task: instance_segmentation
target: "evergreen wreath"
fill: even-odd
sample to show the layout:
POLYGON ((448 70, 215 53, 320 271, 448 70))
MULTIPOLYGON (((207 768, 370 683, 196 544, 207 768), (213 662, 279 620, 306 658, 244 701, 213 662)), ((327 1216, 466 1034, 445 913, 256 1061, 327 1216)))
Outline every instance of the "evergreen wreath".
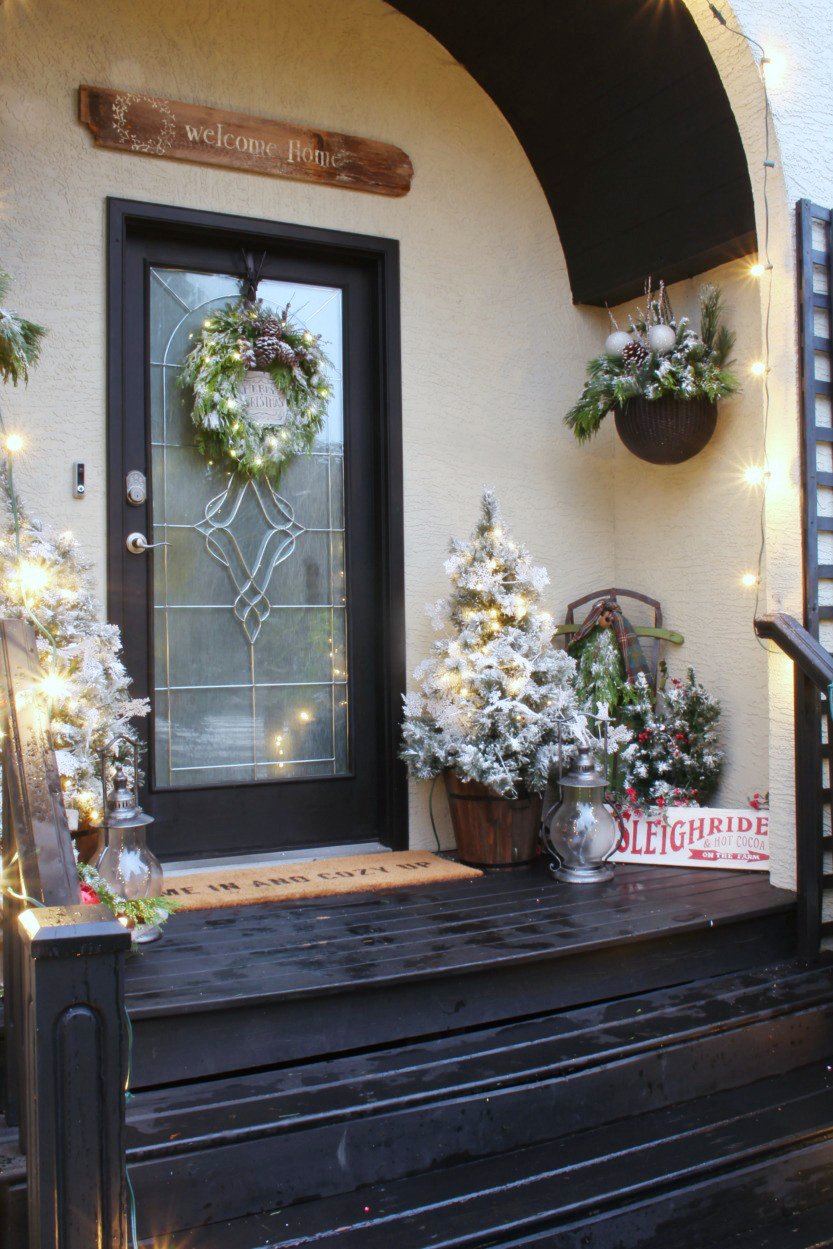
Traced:
POLYGON ((196 445, 202 454, 252 477, 264 476, 277 483, 285 466, 297 455, 310 452, 324 420, 332 388, 324 372, 327 362, 318 337, 289 319, 289 303, 278 316, 258 301, 241 298, 231 302, 205 319, 198 344, 186 357, 179 383, 192 388, 194 396, 192 419, 196 429, 196 445), (266 371, 286 404, 284 423, 264 424, 253 419, 242 389, 249 371, 266 371))
POLYGON ((636 319, 630 318, 630 332, 620 331, 610 314, 616 332, 609 337, 605 351, 589 362, 587 379, 581 397, 563 419, 580 443, 587 442, 599 429, 604 418, 611 410, 624 408, 628 400, 641 397, 650 401, 672 396, 682 399, 704 398, 713 402, 739 392, 740 383, 728 366, 736 335, 721 323, 722 307, 720 288, 709 284, 700 289, 700 334, 691 327, 688 317, 675 320, 664 284, 654 293, 649 282, 646 287, 646 308, 637 310, 636 319), (660 325, 674 331, 663 339, 655 332, 660 325))

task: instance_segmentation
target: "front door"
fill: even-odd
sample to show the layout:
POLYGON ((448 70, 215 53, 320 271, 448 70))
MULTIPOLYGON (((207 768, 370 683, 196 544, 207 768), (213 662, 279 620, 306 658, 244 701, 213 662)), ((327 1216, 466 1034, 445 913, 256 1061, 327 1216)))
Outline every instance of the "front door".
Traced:
POLYGON ((396 397, 395 246, 387 241, 111 202, 110 609, 123 631, 126 661, 137 691, 150 695, 144 798, 157 851, 166 858, 306 848, 351 843, 405 844, 401 766, 396 761, 397 698, 402 687, 400 473, 396 397), (195 448, 191 393, 178 383, 183 361, 211 316, 241 294, 245 252, 255 256, 261 273, 258 297, 277 314, 289 303, 291 319, 320 338, 330 362, 331 393, 326 419, 310 455, 292 460, 277 485, 241 475, 231 460, 209 459, 195 448), (137 470, 147 479, 147 500, 138 504, 128 499, 127 477, 137 470), (128 551, 127 538, 138 531, 150 544, 146 550, 128 551))

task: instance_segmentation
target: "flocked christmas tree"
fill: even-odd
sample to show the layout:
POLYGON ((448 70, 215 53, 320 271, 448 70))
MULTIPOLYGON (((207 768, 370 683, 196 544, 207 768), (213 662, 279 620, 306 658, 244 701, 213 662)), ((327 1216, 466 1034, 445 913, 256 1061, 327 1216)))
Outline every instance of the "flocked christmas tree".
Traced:
POLYGON ((421 692, 406 695, 402 756, 415 778, 428 779, 449 768, 463 779, 481 782, 499 796, 515 797, 524 789, 541 793, 557 757, 558 724, 561 720, 567 744, 586 733, 586 718, 577 713, 574 660, 552 646, 553 620, 539 605, 542 590, 549 580, 544 569, 532 565, 527 550, 510 539, 493 491, 483 493, 481 518, 470 542, 453 541, 445 569, 452 582, 452 594, 432 610, 435 626, 451 630, 432 646, 432 656, 415 670, 421 692))
MULTIPOLYGON (((69 824, 83 829, 99 826, 102 818, 101 764, 99 754, 118 734, 133 738, 129 720, 149 713, 148 700, 131 698, 129 677, 120 658, 121 640, 118 628, 103 621, 93 593, 91 566, 81 555, 71 532, 56 535, 25 513, 13 485, 13 459, 24 443, 17 434, 7 434, 1 412, 0 425, 9 458, 8 467, 0 467, 0 618, 21 618, 34 626, 42 676, 41 693, 49 708, 51 732, 69 824)), ((44 329, 6 309, 0 308, 0 376, 3 381, 28 381, 29 370, 37 361, 44 329)), ((107 888, 92 866, 78 865, 87 900, 100 900, 133 923, 159 924, 174 907, 168 899, 154 897, 126 901, 107 888)), ((124 742, 111 760, 129 763, 132 753, 124 742)), ((8 277, 0 270, 0 299, 8 289, 8 277)))
POLYGON ((11 500, 7 469, 0 471, 2 502, 0 521, 0 614, 36 623, 36 639, 43 676, 42 687, 52 706, 51 729, 67 812, 77 812, 79 827, 95 827, 101 823, 102 805, 99 753, 116 734, 130 733, 130 718, 148 714, 148 701, 129 697, 130 679, 120 658, 121 642, 118 627, 102 622, 91 586, 91 566, 82 557, 71 532, 57 535, 28 517, 17 499, 17 526, 11 500))
POLYGON ((580 708, 594 714, 601 705, 612 715, 634 699, 634 687, 627 679, 622 658, 612 628, 598 628, 585 642, 577 659, 577 695, 580 708))
POLYGON ((628 708, 628 719, 633 731, 633 739, 622 753, 625 775, 623 787, 628 803, 637 811, 662 810, 670 806, 707 805, 717 789, 724 758, 719 736, 720 703, 697 681, 693 670, 689 668, 686 681, 676 678, 664 683, 664 688, 656 701, 647 680, 641 673, 635 681, 636 702, 628 708))

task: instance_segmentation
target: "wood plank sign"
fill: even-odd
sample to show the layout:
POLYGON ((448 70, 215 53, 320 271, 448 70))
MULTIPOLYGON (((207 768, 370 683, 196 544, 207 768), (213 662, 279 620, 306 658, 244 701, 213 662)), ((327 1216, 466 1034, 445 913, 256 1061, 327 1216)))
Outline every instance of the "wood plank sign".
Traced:
POLYGON ((681 807, 668 809, 664 819, 648 819, 631 816, 623 820, 625 832, 620 848, 611 858, 617 862, 730 869, 767 870, 769 862, 769 814, 767 810, 741 809, 737 810, 681 807))
POLYGON ((409 190, 414 167, 405 151, 383 142, 124 91, 81 85, 80 90, 80 119, 92 131, 97 146, 140 154, 228 167, 236 170, 307 181, 392 196, 404 196, 409 190))

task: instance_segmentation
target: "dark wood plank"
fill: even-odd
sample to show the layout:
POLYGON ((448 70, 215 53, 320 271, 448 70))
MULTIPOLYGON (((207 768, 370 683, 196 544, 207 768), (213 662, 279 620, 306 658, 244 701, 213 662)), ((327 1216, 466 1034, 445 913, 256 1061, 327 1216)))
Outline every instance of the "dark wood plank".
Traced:
POLYGON ((79 118, 92 131, 97 146, 143 155, 193 162, 398 197, 408 192, 414 167, 402 149, 374 140, 168 99, 162 99, 124 90, 82 85, 79 89, 79 118))
POLYGON ((653 1249, 671 1243, 683 1249, 701 1249, 717 1239, 781 1217, 784 1184, 797 1202, 833 1200, 833 1096, 822 1067, 814 1066, 787 1076, 707 1097, 502 1156, 439 1170, 352 1193, 210 1227, 211 1249, 313 1244, 341 1249, 421 1249, 457 1246, 538 1244, 601 1249, 653 1249), (744 1176, 752 1174, 756 1183, 744 1187, 744 1176), (607 1221, 610 1235, 601 1234, 607 1221))
POLYGON ((645 869, 636 868, 637 879, 651 879, 651 887, 629 888, 630 874, 621 868, 614 881, 577 892, 559 889, 545 879, 549 894, 530 891, 531 909, 524 915, 487 914, 476 920, 459 919, 443 910, 441 892, 434 897, 432 923, 410 930, 397 927, 412 901, 409 891, 394 891, 385 897, 394 905, 377 904, 377 933, 348 932, 351 907, 341 899, 332 899, 323 932, 317 925, 317 911, 308 904, 278 908, 258 907, 259 915, 247 916, 250 907, 232 912, 252 942, 243 965, 233 959, 239 951, 234 921, 225 910, 222 931, 208 920, 210 943, 194 957, 175 959, 175 929, 167 957, 157 960, 153 948, 133 959, 128 970, 128 998, 132 1013, 145 1011, 155 993, 162 992, 171 1008, 194 1002, 237 1000, 256 993, 290 993, 369 981, 410 978, 491 962, 557 957, 585 948, 627 942, 649 933, 720 924, 749 912, 779 912, 792 906, 792 894, 774 889, 757 874, 694 872, 675 882, 673 869, 655 869, 644 878, 645 869), (233 965, 234 989, 225 987, 233 965), (222 943, 225 935, 232 937, 229 950, 222 943), (219 996, 211 986, 224 984, 219 996))

